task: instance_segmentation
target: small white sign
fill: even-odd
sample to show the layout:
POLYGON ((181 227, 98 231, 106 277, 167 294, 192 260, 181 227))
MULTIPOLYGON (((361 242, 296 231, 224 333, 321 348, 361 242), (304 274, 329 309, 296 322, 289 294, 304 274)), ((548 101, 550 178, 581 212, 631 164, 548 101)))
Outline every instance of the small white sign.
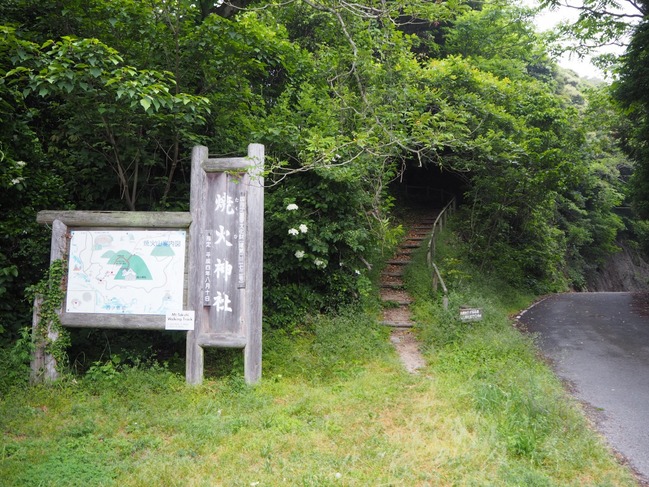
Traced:
POLYGON ((181 330, 192 331, 194 330, 195 316, 194 310, 185 310, 181 311, 171 311, 166 313, 165 330, 181 330))
POLYGON ((461 307, 459 311, 460 316, 460 320, 464 322, 473 321, 478 321, 482 320, 482 309, 476 308, 461 307))

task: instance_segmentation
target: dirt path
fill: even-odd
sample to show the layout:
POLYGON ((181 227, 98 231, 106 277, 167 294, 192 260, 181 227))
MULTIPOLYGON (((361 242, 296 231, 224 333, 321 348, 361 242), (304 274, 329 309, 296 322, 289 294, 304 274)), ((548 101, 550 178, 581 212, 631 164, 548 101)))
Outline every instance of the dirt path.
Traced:
POLYGON ((411 318, 410 305, 413 300, 405 289, 403 278, 405 268, 410 261, 412 252, 422 245, 427 245, 436 214, 429 213, 424 215, 416 215, 409 226, 408 233, 391 260, 389 260, 381 276, 381 298, 384 303, 382 324, 393 328, 390 339, 397 351, 406 370, 411 373, 415 373, 426 364, 420 349, 420 345, 412 331, 414 324, 411 318))
POLYGON ((392 331, 390 338, 391 341, 398 353, 402 363, 407 371, 411 373, 417 373, 419 369, 425 367, 426 363, 424 358, 420 350, 420 344, 410 329, 397 329, 392 331))

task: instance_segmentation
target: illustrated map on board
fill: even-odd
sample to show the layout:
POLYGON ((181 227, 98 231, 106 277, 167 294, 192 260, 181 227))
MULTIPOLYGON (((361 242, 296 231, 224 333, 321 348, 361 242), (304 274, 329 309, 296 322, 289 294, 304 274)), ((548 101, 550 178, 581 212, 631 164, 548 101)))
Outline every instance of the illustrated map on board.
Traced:
POLYGON ((73 230, 71 234, 66 305, 66 313, 148 314, 163 315, 171 311, 183 310, 183 293, 186 232, 178 230, 150 231, 85 231, 73 230))

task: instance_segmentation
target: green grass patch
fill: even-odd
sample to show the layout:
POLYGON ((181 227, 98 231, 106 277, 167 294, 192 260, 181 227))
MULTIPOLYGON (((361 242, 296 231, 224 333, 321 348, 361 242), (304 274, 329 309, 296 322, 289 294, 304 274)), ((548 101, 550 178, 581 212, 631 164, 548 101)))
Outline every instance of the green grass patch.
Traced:
POLYGON ((501 464, 493 473, 503 480, 493 485, 616 485, 623 481, 608 472, 599 477, 580 471, 590 465, 605 471, 612 466, 610 454, 591 430, 578 404, 568 396, 559 380, 539 358, 531 336, 523 334, 514 328, 511 314, 529 305, 535 296, 512 288, 496 277, 482 274, 464 258, 462 245, 452 232, 444 232, 438 242, 436 260, 449 291, 449 306, 446 311, 441 304, 441 291, 432 292, 431 277, 425 265, 425 255, 420 251, 407 271, 409 289, 416 298, 414 314, 430 366, 430 371, 437 379, 438 391, 452 403, 457 415, 472 425, 479 436, 497 448, 501 464), (475 322, 463 322, 458 318, 461 305, 483 309, 483 320, 475 322))

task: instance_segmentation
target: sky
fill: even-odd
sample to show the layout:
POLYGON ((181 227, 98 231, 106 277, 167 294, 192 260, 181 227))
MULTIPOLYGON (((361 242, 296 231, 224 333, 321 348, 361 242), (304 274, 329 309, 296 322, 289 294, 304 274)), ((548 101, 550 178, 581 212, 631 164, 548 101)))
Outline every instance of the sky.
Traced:
MULTIPOLYGON (((537 15, 535 22, 536 27, 539 32, 551 29, 560 22, 566 20, 576 20, 578 14, 575 10, 565 7, 561 7, 552 11, 547 10, 537 15)), ((565 68, 571 69, 582 77, 589 78, 599 78, 604 79, 604 74, 590 63, 590 58, 579 59, 574 55, 570 56, 566 54, 558 60, 558 64, 565 68)))
MULTIPOLYGON (((560 22, 566 20, 576 20, 578 15, 576 10, 565 7, 561 7, 553 11, 547 10, 536 16, 535 23, 536 27, 539 32, 550 29, 555 26, 560 22)), ((572 70, 582 77, 589 78, 596 78, 605 79, 604 74, 590 63, 590 58, 579 59, 577 56, 567 54, 558 60, 559 65, 572 70)), ((603 50, 599 53, 608 52, 612 52, 618 54, 622 54, 624 48, 618 47, 610 47, 605 51, 603 50)), ((535 5, 538 3, 534 0, 524 2, 530 5, 535 5)))

